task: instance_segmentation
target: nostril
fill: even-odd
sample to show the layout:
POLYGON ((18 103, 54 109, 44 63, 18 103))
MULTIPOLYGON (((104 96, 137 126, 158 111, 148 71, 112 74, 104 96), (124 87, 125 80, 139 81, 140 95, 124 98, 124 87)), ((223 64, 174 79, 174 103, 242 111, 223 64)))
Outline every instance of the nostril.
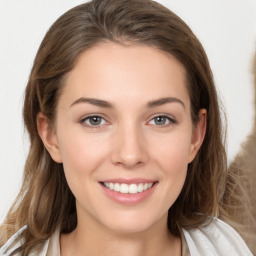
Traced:
POLYGON ((141 142, 140 142, 131 135, 129 134, 128 133, 125 140, 121 140, 117 143, 116 147, 113 148, 112 155, 112 162, 115 164, 121 165, 127 168, 130 168, 140 166, 148 161, 149 157, 148 156, 147 149, 143 146, 141 142))

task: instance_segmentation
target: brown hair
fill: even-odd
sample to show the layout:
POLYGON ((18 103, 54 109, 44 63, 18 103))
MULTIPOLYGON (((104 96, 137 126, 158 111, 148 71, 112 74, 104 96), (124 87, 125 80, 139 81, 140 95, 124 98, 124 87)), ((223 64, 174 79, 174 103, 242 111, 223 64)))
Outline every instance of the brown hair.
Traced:
POLYGON ((194 125, 197 121, 199 110, 203 108, 207 110, 207 132, 202 146, 193 162, 188 167, 188 173, 183 190, 176 201, 169 210, 168 226, 170 231, 175 235, 179 235, 180 228, 189 229, 207 223, 209 216, 219 216, 228 219, 225 205, 230 204, 232 195, 228 192, 235 182, 231 175, 227 171, 226 157, 223 142, 223 134, 218 99, 211 71, 207 57, 199 41, 188 26, 177 16, 172 12, 158 3, 150 0, 94 0, 76 7, 63 14, 52 26, 47 33, 38 50, 26 89, 23 114, 25 124, 30 137, 30 148, 25 167, 23 183, 21 190, 15 202, 9 212, 4 223, 1 228, 0 241, 0 246, 13 234, 24 225, 28 227, 24 234, 26 241, 22 249, 24 254, 28 253, 32 248, 41 244, 53 233, 57 226, 61 226, 61 232, 71 232, 76 226, 76 218, 75 199, 69 188, 65 179, 62 165, 53 161, 44 146, 38 134, 36 121, 37 113, 42 112, 50 122, 54 122, 56 105, 62 89, 65 84, 65 78, 75 65, 76 61, 82 52, 104 41, 109 41, 121 44, 128 42, 155 47, 176 57, 186 68, 188 84, 187 86, 191 102, 191 114, 194 125))

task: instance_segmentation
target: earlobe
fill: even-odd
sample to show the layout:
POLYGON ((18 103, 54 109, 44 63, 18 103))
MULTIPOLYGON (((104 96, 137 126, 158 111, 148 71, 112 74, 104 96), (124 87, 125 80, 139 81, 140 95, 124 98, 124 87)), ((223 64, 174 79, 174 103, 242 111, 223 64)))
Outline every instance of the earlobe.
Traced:
POLYGON ((45 147, 51 156, 54 161, 58 163, 61 163, 62 161, 60 152, 57 138, 56 134, 50 126, 48 119, 40 112, 37 116, 37 127, 38 133, 45 147))
POLYGON ((193 132, 191 140, 190 150, 189 163, 192 162, 200 148, 203 142, 205 135, 206 131, 206 127, 207 113, 206 109, 201 109, 199 112, 199 120, 195 126, 193 130, 193 132))

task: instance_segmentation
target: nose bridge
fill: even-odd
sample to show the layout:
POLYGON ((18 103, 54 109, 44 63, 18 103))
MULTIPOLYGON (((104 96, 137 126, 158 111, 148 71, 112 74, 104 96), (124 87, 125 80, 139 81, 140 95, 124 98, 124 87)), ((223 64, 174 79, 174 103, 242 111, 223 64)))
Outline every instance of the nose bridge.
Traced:
POLYGON ((145 143, 145 139, 142 128, 136 122, 131 120, 130 121, 125 121, 119 125, 115 134, 115 146, 112 153, 112 159, 115 164, 121 164, 127 168, 130 168, 147 162, 148 156, 145 143))

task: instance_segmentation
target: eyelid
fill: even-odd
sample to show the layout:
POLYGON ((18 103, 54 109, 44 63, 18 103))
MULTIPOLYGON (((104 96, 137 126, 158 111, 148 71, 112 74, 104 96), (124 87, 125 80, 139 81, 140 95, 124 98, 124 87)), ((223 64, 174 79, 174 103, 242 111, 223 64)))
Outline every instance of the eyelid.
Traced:
POLYGON ((86 127, 93 129, 97 129, 102 128, 102 126, 108 125, 110 124, 109 120, 108 122, 105 116, 104 118, 104 115, 96 113, 92 113, 94 114, 90 114, 83 117, 79 119, 79 123, 86 127), (92 125, 89 125, 85 123, 85 121, 93 117, 99 117, 103 119, 106 123, 107 124, 94 125, 96 126, 92 125))
MULTIPOLYGON (((83 124, 82 125, 91 129, 99 129, 103 127, 104 126, 109 125, 111 124, 104 115, 97 113, 92 113, 94 114, 90 114, 86 115, 79 119, 79 123, 83 124), (89 125, 85 123, 85 121, 93 117, 99 117, 103 119, 106 123, 107 124, 93 125, 89 125)), ((169 114, 159 113, 157 113, 150 117, 149 121, 146 122, 146 124, 159 127, 159 128, 163 127, 161 128, 167 127, 172 125, 177 124, 177 122, 176 118, 169 114), (149 124, 154 118, 158 118, 156 117, 164 117, 168 119, 170 123, 161 125, 153 124, 149 124)))
POLYGON ((153 115, 147 123, 151 122, 154 118, 161 117, 167 118, 168 119, 170 123, 169 124, 159 125, 154 125, 159 127, 161 128, 162 127, 166 127, 172 125, 177 124, 177 122, 176 118, 175 118, 171 115, 167 114, 160 113, 153 115))

